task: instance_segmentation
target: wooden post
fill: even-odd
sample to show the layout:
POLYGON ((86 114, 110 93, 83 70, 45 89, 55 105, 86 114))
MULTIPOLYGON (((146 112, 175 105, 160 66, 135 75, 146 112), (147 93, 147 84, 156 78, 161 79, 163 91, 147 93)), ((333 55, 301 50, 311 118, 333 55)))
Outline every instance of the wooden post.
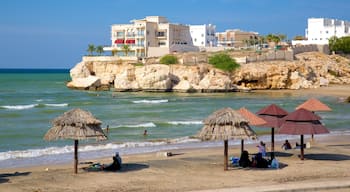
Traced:
POLYGON ((274 127, 272 127, 271 130, 271 161, 274 157, 274 127))
POLYGON ((304 137, 305 136, 301 135, 301 147, 300 145, 301 149, 300 147, 301 151, 301 154, 300 159, 303 160, 304 160, 304 137))
POLYGON ((244 139, 241 139, 241 154, 244 150, 244 139))
POLYGON ((78 170, 77 172, 78 162, 78 140, 74 140, 74 173, 77 174, 78 170))
POLYGON ((228 170, 228 140, 224 140, 224 171, 228 170))

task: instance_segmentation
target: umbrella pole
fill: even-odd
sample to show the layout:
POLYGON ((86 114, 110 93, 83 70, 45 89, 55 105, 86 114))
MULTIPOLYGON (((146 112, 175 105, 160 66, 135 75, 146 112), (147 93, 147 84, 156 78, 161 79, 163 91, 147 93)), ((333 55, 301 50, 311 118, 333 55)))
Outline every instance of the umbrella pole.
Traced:
POLYGON ((300 147, 301 151, 301 157, 300 155, 301 160, 304 160, 304 137, 305 136, 301 135, 301 147, 300 145, 301 149, 300 147))
POLYGON ((224 140, 224 169, 225 171, 228 170, 228 140, 224 140))
POLYGON ((272 126, 271 131, 271 159, 274 159, 274 129, 272 126))
POLYGON ((74 173, 77 174, 78 159, 78 140, 74 140, 74 173))
POLYGON ((241 154, 244 150, 244 141, 245 140, 241 139, 241 154))

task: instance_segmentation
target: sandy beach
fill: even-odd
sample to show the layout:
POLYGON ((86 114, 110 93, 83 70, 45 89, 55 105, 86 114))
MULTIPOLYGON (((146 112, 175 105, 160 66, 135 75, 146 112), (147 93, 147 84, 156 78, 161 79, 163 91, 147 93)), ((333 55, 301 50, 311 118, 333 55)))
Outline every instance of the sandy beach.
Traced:
MULTIPOLYGON (((172 156, 165 156, 159 152, 122 156, 123 162, 122 170, 117 172, 88 172, 83 170, 88 164, 80 164, 78 174, 73 174, 73 164, 55 165, 5 169, 0 169, 0 191, 21 192, 57 192, 61 191, 70 192, 86 191, 91 192, 96 191, 100 192, 121 191, 221 191, 350 191, 350 135, 316 136, 309 149, 305 149, 305 160, 301 161, 298 156, 301 150, 294 149, 285 151, 279 147, 282 143, 276 143, 276 156, 281 165, 279 169, 240 168, 231 165, 228 171, 223 170, 223 147, 204 149, 171 150, 172 156)), ((350 96, 350 86, 331 86, 317 89, 290 91, 296 93, 314 95, 326 95, 344 98, 350 96)), ((229 156, 240 156, 240 146, 229 146, 229 156)), ((112 157, 105 159, 95 159, 87 160, 96 163, 111 163, 112 157)), ((244 147, 251 153, 257 153, 256 143, 244 147)), ((275 92, 289 93, 289 90, 279 90, 275 92)), ((296 139, 290 143, 296 143, 296 139)), ((270 143, 266 141, 268 148, 270 143)))

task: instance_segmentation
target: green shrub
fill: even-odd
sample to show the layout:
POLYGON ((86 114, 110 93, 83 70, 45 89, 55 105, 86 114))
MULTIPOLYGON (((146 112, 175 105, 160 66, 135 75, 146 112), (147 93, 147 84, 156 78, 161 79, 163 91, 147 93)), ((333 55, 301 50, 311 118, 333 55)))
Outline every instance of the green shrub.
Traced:
POLYGON ((228 71, 230 72, 239 67, 241 66, 233 59, 228 55, 224 53, 220 53, 213 56, 209 57, 209 63, 213 65, 215 67, 224 71, 228 71))
POLYGON ((160 63, 163 64, 177 64, 178 62, 178 60, 176 56, 168 54, 169 55, 166 55, 160 58, 160 63))

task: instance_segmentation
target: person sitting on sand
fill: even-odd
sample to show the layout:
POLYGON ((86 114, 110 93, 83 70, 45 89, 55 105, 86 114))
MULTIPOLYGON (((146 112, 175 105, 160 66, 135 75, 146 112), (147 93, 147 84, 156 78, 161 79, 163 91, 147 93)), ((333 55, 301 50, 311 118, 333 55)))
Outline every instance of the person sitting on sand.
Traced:
POLYGON ((258 168, 268 168, 269 163, 268 162, 267 160, 263 158, 261 153, 257 153, 259 154, 256 154, 253 160, 253 165, 258 168))
POLYGON ((102 170, 109 171, 116 171, 121 169, 122 162, 121 157, 120 158, 118 151, 114 157, 113 155, 113 162, 110 164, 106 166, 104 166, 103 165, 102 170))
POLYGON ((292 149, 291 145, 288 140, 285 140, 285 143, 283 144, 281 148, 285 150, 287 150, 292 149))
POLYGON ((243 168, 248 167, 252 166, 251 165, 251 162, 249 158, 249 154, 248 151, 244 150, 241 155, 240 159, 239 160, 239 166, 241 167, 245 167, 243 168))

